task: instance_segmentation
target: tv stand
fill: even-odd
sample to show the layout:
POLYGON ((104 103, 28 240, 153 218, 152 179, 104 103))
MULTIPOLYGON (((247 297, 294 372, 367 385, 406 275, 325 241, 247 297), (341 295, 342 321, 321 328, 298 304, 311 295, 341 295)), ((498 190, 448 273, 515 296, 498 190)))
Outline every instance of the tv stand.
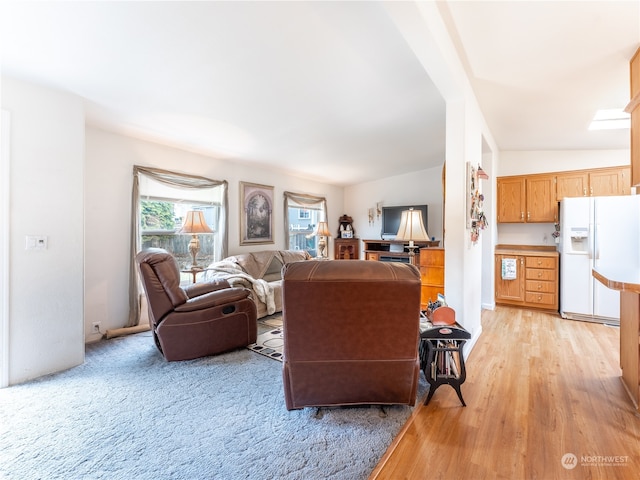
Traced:
MULTIPOLYGON (((398 240, 363 240, 365 257, 366 260, 387 261, 392 261, 409 263, 409 250, 406 245, 409 242, 398 240)), ((416 264, 419 259, 419 249, 423 248, 439 246, 440 241, 415 241, 416 264)))
MULTIPOLYGON (((420 270, 421 282, 421 309, 426 310, 429 301, 436 301, 438 294, 444 295, 444 249, 438 248, 440 241, 427 241, 423 242, 413 242, 417 248, 415 254, 415 261, 420 270)), ((363 240, 364 246, 364 256, 366 260, 410 263, 409 251, 404 241, 388 240, 363 240)))

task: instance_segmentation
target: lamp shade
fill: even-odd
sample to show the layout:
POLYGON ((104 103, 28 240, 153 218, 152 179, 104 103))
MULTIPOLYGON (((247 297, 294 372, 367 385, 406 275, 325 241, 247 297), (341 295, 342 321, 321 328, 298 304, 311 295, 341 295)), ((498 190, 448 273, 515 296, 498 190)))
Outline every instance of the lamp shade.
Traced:
POLYGON ((206 222, 202 211, 188 211, 185 218, 184 222, 181 228, 178 233, 190 234, 209 233, 214 233, 214 231, 208 226, 206 222))
POLYGON ((318 224, 316 232, 316 235, 329 237, 331 234, 328 227, 328 223, 324 221, 322 221, 318 223, 318 224))
POLYGON ((402 211, 400 225, 396 236, 396 240, 411 241, 429 241, 429 236, 425 228, 422 217, 421 212, 417 210, 410 209, 408 210, 402 211))

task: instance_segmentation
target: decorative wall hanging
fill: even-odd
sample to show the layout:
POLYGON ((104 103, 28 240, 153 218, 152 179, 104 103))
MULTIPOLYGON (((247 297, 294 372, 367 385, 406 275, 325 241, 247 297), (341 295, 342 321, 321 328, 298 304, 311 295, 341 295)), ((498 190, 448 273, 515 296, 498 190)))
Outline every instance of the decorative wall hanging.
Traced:
MULTIPOLYGON (((486 217, 483 211, 483 204, 484 198, 483 194, 479 192, 479 184, 478 169, 472 166, 470 162, 467 162, 467 227, 470 231, 470 239, 474 244, 478 241, 481 230, 485 229, 488 224, 486 217)), ((483 178, 487 175, 483 172, 483 178)))
POLYGON ((273 232, 273 209, 274 187, 270 186, 240 182, 240 203, 242 207, 240 223, 240 245, 261 244, 265 244, 274 243, 273 232))

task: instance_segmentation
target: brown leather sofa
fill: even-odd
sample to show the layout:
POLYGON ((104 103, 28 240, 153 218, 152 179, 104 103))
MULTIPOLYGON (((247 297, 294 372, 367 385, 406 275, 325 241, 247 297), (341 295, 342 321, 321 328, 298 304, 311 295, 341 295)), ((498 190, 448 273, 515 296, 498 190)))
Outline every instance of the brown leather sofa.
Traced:
POLYGON ((245 288, 231 288, 228 282, 224 280, 192 284, 184 288, 180 287, 180 276, 175 258, 165 250, 153 248, 141 251, 136 258, 147 299, 151 329, 157 346, 167 361, 186 360, 216 354, 255 343, 257 336, 256 307, 250 296, 251 291, 245 288))
POLYGON ((284 344, 283 380, 286 406, 288 410, 310 407, 367 404, 415 404, 420 370, 418 355, 420 304, 420 275, 416 267, 406 264, 358 260, 338 260, 334 261, 313 261, 290 263, 283 268, 283 322, 284 344))

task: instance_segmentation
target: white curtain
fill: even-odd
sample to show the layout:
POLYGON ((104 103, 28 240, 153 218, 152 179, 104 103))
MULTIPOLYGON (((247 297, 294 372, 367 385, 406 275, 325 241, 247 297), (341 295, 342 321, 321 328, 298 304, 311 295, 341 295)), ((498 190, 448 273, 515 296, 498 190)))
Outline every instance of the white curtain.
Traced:
POLYGON ((140 302, 141 287, 135 258, 141 247, 140 242, 140 182, 150 179, 163 185, 185 190, 185 198, 198 197, 197 190, 219 189, 218 194, 220 204, 219 223, 214 227, 220 240, 214 243, 214 259, 219 260, 227 256, 228 240, 228 217, 227 213, 228 201, 228 185, 227 181, 214 180, 203 177, 153 168, 138 166, 134 166, 133 173, 132 203, 131 212, 130 264, 129 285, 129 319, 126 327, 133 327, 139 324, 141 307, 140 302))

